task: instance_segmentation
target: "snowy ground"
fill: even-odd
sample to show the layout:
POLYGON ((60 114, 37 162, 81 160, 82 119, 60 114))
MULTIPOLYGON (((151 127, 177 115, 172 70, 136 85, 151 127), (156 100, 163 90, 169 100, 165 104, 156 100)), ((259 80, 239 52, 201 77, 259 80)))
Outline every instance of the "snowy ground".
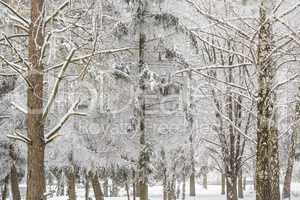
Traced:
MULTIPOLYGON (((226 200, 226 199, 225 195, 220 195, 221 187, 220 185, 209 185, 207 190, 203 189, 202 190, 202 186, 197 186, 196 190, 198 194, 197 197, 193 197, 193 198, 187 196, 186 200, 226 200)), ((152 200, 162 200, 162 187, 160 186, 154 186, 149 188, 149 199, 152 200)), ((293 183, 292 186, 292 200, 300 200, 300 183, 293 183)), ((244 200, 255 200, 255 194, 252 187, 248 186, 246 191, 244 200)), ((124 194, 120 197, 114 197, 104 198, 107 200, 127 200, 127 198, 123 192, 122 191, 120 192, 124 194)), ((77 199, 80 200, 84 200, 84 192, 82 188, 79 188, 78 191, 77 199)), ((55 200, 67 200, 67 197, 53 197, 48 199, 55 200)), ((92 191, 90 193, 92 196, 92 191)))

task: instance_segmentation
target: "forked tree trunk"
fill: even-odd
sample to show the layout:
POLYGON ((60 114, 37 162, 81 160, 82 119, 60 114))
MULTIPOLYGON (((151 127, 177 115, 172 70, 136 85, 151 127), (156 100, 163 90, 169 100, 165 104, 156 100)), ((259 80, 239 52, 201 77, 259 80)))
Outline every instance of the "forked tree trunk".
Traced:
POLYGON ((90 173, 91 180, 94 193, 95 197, 96 200, 104 200, 104 197, 101 187, 98 177, 97 173, 90 173))
POLYGON ((221 178, 221 194, 224 195, 225 195, 225 189, 226 185, 225 187, 226 183, 226 178, 225 174, 222 173, 221 178))
POLYGON ((27 166, 27 193, 26 200, 39 200, 44 199, 45 187, 44 160, 45 143, 43 139, 44 137, 44 123, 42 118, 43 110, 43 88, 44 82, 43 71, 43 67, 40 61, 41 59, 41 51, 44 39, 43 34, 44 4, 45 0, 31 0, 31 22, 29 28, 29 32, 28 55, 31 67, 29 71, 27 79, 31 86, 28 86, 27 93, 27 107, 28 111, 27 116, 27 137, 31 140, 31 144, 28 145, 27 166))
POLYGON ((66 168, 65 173, 67 180, 67 185, 68 187, 67 192, 69 199, 70 200, 76 200, 76 178, 74 169, 67 169, 66 168))
POLYGON ((238 176, 238 197, 240 198, 244 198, 243 189, 243 174, 241 169, 238 176))

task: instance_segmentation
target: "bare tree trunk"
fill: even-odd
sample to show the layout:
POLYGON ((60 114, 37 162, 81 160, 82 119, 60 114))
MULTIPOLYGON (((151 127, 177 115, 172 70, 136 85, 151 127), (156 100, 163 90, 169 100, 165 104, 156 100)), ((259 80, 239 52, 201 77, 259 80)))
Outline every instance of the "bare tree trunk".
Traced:
POLYGON ((92 185, 94 191, 95 199, 98 200, 104 200, 104 198, 101 188, 100 182, 99 182, 97 173, 90 173, 92 185))
POLYGON ((257 67, 258 73, 258 85, 257 118, 257 140, 256 163, 256 200, 264 200, 269 199, 276 200, 280 200, 279 178, 278 137, 278 133, 276 123, 276 110, 274 107, 275 95, 275 91, 272 91, 275 73, 275 67, 272 58, 273 41, 272 36, 272 23, 270 18, 272 10, 272 0, 261 0, 260 9, 260 27, 258 37, 259 38, 258 45, 257 67))
POLYGON ((203 178, 202 176, 203 180, 203 188, 206 189, 208 188, 208 182, 207 171, 206 169, 204 173, 203 174, 203 178))
POLYGON ((175 187, 176 187, 175 184, 175 180, 174 176, 170 182, 169 180, 168 187, 168 196, 167 194, 168 198, 166 199, 171 200, 176 200, 175 187))
POLYGON ((238 197, 240 198, 244 198, 243 189, 243 174, 241 169, 238 176, 238 197))
POLYGON ((6 200, 8 193, 8 189, 9 175, 7 175, 4 180, 2 192, 1 190, 1 194, 2 200, 6 200))
POLYGON ((179 199, 180 197, 180 191, 181 193, 180 188, 180 182, 177 182, 176 196, 176 199, 179 199))
POLYGON ((186 192, 186 177, 184 173, 182 175, 182 200, 185 200, 186 192))
POLYGON ((68 188, 67 191, 69 199, 70 200, 76 200, 76 180, 75 173, 74 169, 66 169, 65 172, 65 176, 66 174, 68 188))
POLYGON ((21 200, 20 192, 19 187, 19 183, 17 170, 15 166, 15 165, 14 163, 11 167, 10 180, 11 178, 11 189, 13 200, 21 200))
POLYGON ((108 182, 108 178, 105 178, 105 180, 103 184, 103 187, 104 197, 108 197, 109 196, 108 191, 109 190, 108 187, 109 187, 108 182))
POLYGON ((13 198, 13 200, 19 200, 21 199, 19 187, 19 181, 17 169, 15 165, 17 158, 17 154, 16 156, 14 144, 10 144, 9 146, 9 150, 10 158, 11 158, 13 162, 12 163, 10 175, 11 186, 11 190, 13 198))
POLYGON ((244 176, 243 185, 243 190, 246 191, 247 183, 247 178, 248 177, 244 176))
POLYGON ((27 167, 27 200, 39 200, 44 199, 45 187, 44 160, 45 143, 44 140, 44 123, 42 118, 43 106, 43 84, 44 86, 43 77, 43 67, 40 61, 41 57, 41 48, 43 45, 44 40, 43 33, 43 21, 44 15, 43 10, 44 4, 44 0, 31 0, 31 21, 29 29, 29 38, 28 55, 31 67, 29 71, 28 80, 31 85, 27 90, 27 106, 28 110, 27 119, 27 135, 31 142, 28 146, 27 167))
POLYGON ((117 185, 115 181, 112 181, 112 185, 111 196, 114 197, 118 197, 119 193, 119 190, 117 185))
POLYGON ((289 148, 288 159, 287 167, 285 176, 284 181, 282 196, 283 199, 288 199, 290 200, 291 196, 291 186, 293 170, 295 157, 296 152, 295 150, 297 139, 297 134, 299 130, 298 119, 299 121, 300 115, 300 103, 298 102, 297 101, 296 107, 296 111, 295 116, 296 114, 295 120, 297 124, 294 126, 290 140, 289 148))
POLYGON ((59 196, 64 196, 65 190, 64 179, 64 175, 62 170, 59 170, 59 171, 55 173, 55 175, 57 179, 57 190, 56 195, 59 196))
POLYGON ((226 179, 227 191, 227 200, 238 200, 237 191, 237 177, 233 175, 229 176, 228 175, 226 179))
POLYGON ((130 200, 130 195, 129 186, 127 182, 125 184, 125 188, 127 196, 127 200, 130 200))
POLYGON ((225 195, 225 188, 226 182, 226 178, 225 174, 222 173, 221 180, 221 194, 224 195, 225 195))
POLYGON ((195 187, 195 175, 193 172, 190 177, 190 196, 196 196, 195 187))
POLYGON ((136 185, 133 181, 132 188, 133 186, 133 200, 136 200, 136 185))
POLYGON ((89 177, 86 171, 85 176, 85 200, 89 200, 89 188, 90 190, 89 181, 89 177))
POLYGON ((164 176, 163 179, 163 200, 167 200, 168 192, 167 179, 166 175, 167 177, 166 173, 166 169, 164 169, 163 176, 164 176))
POLYGON ((144 26, 143 21, 145 17, 144 15, 145 3, 147 3, 143 0, 138 0, 138 14, 140 22, 139 27, 139 54, 138 73, 140 74, 138 80, 138 91, 137 93, 138 105, 135 110, 137 115, 138 125, 137 124, 138 131, 140 138, 140 142, 139 140, 141 150, 139 154, 138 165, 138 184, 139 190, 140 200, 148 200, 148 166, 150 159, 148 151, 146 142, 145 129, 145 111, 146 107, 145 102, 145 89, 146 89, 144 77, 143 78, 142 74, 145 68, 145 53, 146 39, 146 35, 144 31, 144 26))

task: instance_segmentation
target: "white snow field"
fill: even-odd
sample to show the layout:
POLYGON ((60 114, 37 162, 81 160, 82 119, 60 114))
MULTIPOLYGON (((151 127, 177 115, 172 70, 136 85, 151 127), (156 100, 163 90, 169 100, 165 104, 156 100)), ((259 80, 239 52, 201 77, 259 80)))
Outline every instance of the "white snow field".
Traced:
MULTIPOLYGON (((196 186, 196 192, 198 193, 196 197, 190 197, 186 194, 186 200, 226 200, 226 196, 224 195, 220 195, 221 187, 220 185, 209 185, 207 190, 203 189, 201 185, 196 186)), ((149 188, 149 200, 162 200, 162 187, 160 186, 153 186, 149 188)), ((292 200, 300 200, 300 183, 293 183, 292 186, 292 200)), ((244 196, 245 194, 244 200, 255 200, 255 193, 252 186, 247 186, 247 191, 246 189, 244 196)), ((121 191, 121 197, 106 197, 105 200, 127 200, 127 198, 125 195, 124 191, 121 191)), ((84 200, 84 192, 83 188, 78 188, 77 197, 78 200, 84 200)), ((55 197, 55 196, 51 198, 47 198, 50 200, 68 200, 67 196, 59 197, 55 197)), ((93 192, 91 189, 90 194, 90 196, 93 200, 93 192)))

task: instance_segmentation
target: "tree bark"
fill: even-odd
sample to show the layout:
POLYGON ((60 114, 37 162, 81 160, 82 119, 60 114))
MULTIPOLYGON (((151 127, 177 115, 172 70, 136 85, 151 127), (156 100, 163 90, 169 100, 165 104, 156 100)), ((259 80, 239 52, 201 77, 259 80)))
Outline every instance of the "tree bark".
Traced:
POLYGON ((29 39, 28 54, 31 67, 27 78, 31 86, 28 86, 27 93, 27 106, 28 110, 27 117, 27 135, 31 142, 28 146, 27 167, 27 193, 26 200, 39 200, 44 199, 45 187, 44 160, 45 143, 44 140, 44 123, 42 118, 43 110, 43 84, 44 86, 43 78, 43 66, 41 62, 41 48, 43 45, 44 36, 43 35, 43 21, 44 15, 43 11, 44 5, 44 0, 31 0, 31 21, 29 29, 29 39))
POLYGON ((145 68, 145 53, 146 39, 146 35, 144 31, 144 26, 143 22, 145 17, 145 2, 142 0, 138 0, 138 9, 137 14, 139 17, 139 51, 138 74, 139 74, 138 83, 137 94, 138 104, 135 109, 137 117, 138 122, 137 131, 140 137, 140 147, 141 151, 139 152, 138 165, 138 185, 140 194, 140 200, 148 200, 148 167, 150 160, 146 142, 145 129, 145 111, 146 107, 145 100, 145 89, 146 89, 144 77, 143 78, 142 74, 145 68))
POLYGON ((98 200, 104 200, 104 197, 102 192, 100 183, 98 177, 97 173, 91 173, 91 178, 92 186, 94 191, 95 199, 98 200))
POLYGON ((227 196, 227 200, 238 200, 237 189, 237 177, 233 175, 231 175, 226 177, 226 182, 227 196))
POLYGON ((272 89, 274 81, 275 71, 274 63, 271 56, 273 47, 272 28, 272 23, 270 18, 272 10, 272 0, 261 0, 259 12, 260 16, 260 26, 258 36, 258 54, 257 58, 258 80, 257 123, 257 140, 256 163, 256 200, 264 200, 269 199, 276 200, 280 200, 279 177, 278 142, 278 133, 276 125, 276 110, 274 107, 274 103, 276 99, 275 93, 272 89))

